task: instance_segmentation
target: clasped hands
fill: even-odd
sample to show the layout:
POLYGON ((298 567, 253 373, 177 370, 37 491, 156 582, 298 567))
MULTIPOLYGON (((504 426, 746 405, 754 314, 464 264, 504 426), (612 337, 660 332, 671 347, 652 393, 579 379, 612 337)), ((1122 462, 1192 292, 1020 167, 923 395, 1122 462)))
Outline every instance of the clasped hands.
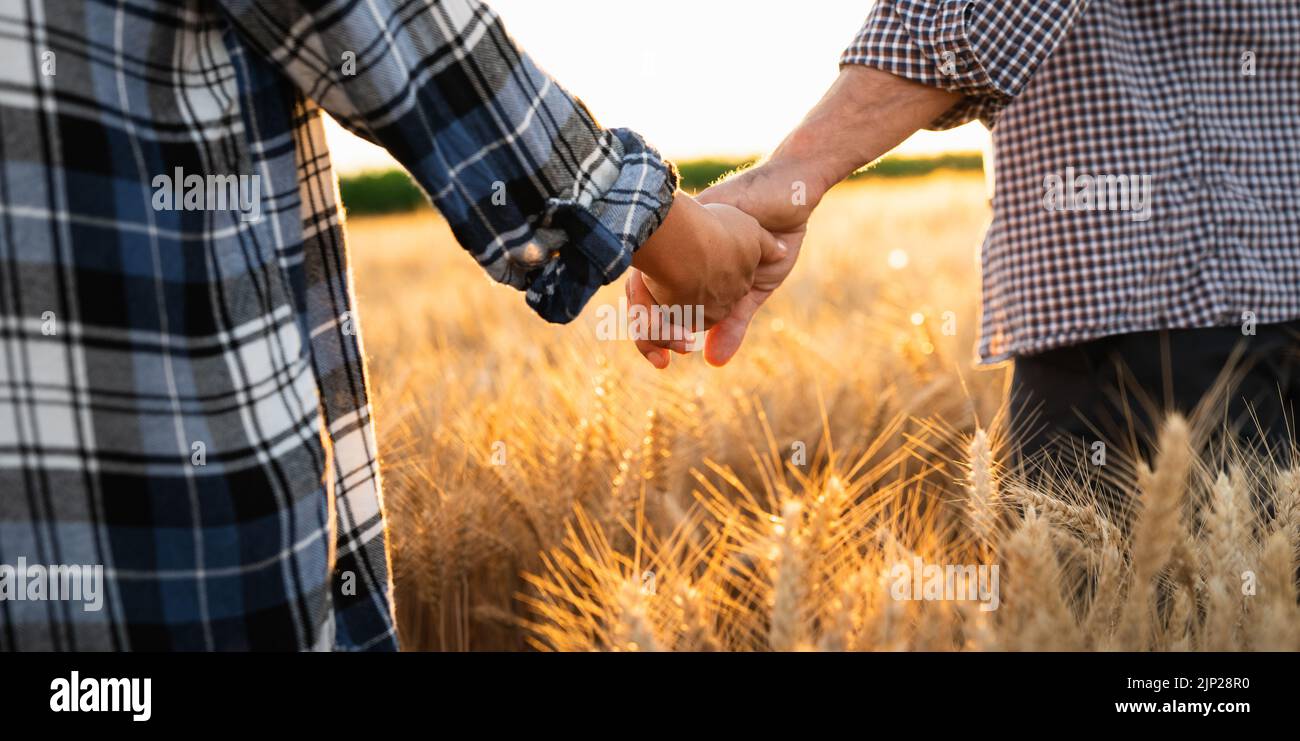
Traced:
POLYGON ((821 194, 787 168, 769 163, 741 172, 701 193, 696 200, 680 192, 663 224, 637 253, 625 285, 629 307, 641 306, 654 329, 634 338, 638 351, 658 369, 668 368, 672 352, 684 354, 694 349, 690 332, 707 330, 704 348, 706 360, 717 367, 726 364, 740 349, 749 326, 761 306, 785 280, 797 262, 809 216, 821 194), (701 306, 704 326, 681 327, 673 319, 699 316, 701 306))

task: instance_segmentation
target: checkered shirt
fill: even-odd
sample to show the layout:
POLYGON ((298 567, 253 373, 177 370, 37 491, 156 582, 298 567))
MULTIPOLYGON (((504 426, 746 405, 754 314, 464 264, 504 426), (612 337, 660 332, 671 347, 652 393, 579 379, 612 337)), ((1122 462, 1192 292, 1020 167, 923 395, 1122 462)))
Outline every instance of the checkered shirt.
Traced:
POLYGON ((671 205, 677 174, 632 132, 600 129, 588 112, 516 47, 491 9, 474 0, 1 0, 0 5, 0 649, 109 650, 368 650, 396 648, 375 439, 336 183, 323 137, 321 109, 395 155, 433 199, 465 249, 496 279, 523 291, 530 306, 551 322, 572 320, 597 288, 616 279, 671 205), (39 599, 13 582, 19 560, 39 567, 103 567, 101 610, 83 601, 39 599))
POLYGON ((994 215, 982 249, 983 316, 979 355, 986 363, 1111 335, 1160 329, 1277 323, 1300 316, 1300 141, 1300 3, 1280 0, 1213 0, 1154 2, 1147 0, 879 0, 841 61, 869 66, 965 95, 961 102, 929 126, 940 130, 979 118, 993 131, 994 215), (1139 192, 1130 189, 1125 211, 1123 181, 1147 194, 1148 214, 1136 208, 1139 192))

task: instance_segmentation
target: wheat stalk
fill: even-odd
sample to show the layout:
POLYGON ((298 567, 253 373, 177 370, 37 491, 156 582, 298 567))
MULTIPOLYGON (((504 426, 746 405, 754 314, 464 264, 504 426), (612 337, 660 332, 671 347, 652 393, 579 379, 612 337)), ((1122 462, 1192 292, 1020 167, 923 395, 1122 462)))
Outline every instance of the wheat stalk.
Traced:
POLYGON ((808 593, 808 565, 805 559, 803 539, 801 533, 803 510, 798 502, 788 501, 783 504, 781 521, 775 528, 776 554, 775 573, 769 645, 776 651, 790 651, 799 650, 807 644, 806 617, 806 604, 808 593))
POLYGON ((1158 440, 1158 460, 1154 471, 1143 467, 1139 468, 1139 491, 1142 499, 1138 502, 1131 547, 1132 579, 1121 618, 1119 640, 1124 648, 1141 649, 1149 647, 1154 637, 1152 627, 1155 622, 1155 578, 1167 563, 1171 549, 1182 537, 1181 519, 1192 457, 1190 428, 1181 416, 1172 416, 1165 423, 1158 440))

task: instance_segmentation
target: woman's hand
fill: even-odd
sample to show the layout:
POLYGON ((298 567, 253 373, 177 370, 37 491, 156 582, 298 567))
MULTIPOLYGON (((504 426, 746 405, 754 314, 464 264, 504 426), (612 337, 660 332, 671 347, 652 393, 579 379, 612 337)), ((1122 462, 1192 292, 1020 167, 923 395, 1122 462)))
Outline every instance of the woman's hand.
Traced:
POLYGON ((627 288, 630 305, 646 307, 651 313, 651 322, 660 331, 636 340, 637 348, 658 368, 668 367, 668 350, 687 353, 691 339, 684 330, 699 331, 709 329, 728 319, 737 307, 752 291, 760 266, 785 261, 789 251, 771 233, 763 229, 754 218, 731 206, 720 204, 702 205, 685 194, 679 194, 664 223, 638 251, 633 260, 635 269, 628 279, 627 288), (704 326, 675 327, 666 317, 696 317, 696 306, 702 309, 704 326))

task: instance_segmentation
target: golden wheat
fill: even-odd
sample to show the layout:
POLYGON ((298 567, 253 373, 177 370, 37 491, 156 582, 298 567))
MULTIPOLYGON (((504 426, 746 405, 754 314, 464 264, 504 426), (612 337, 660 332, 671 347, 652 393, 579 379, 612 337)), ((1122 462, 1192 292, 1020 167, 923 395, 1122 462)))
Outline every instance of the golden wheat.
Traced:
MULTIPOLYGON (((1064 465, 1051 476, 1027 477, 1003 453, 1005 369, 973 372, 969 362, 977 324, 975 249, 989 212, 980 178, 943 176, 910 181, 853 185, 833 192, 814 220, 802 264, 756 323, 741 357, 722 370, 679 356, 668 373, 654 373, 627 343, 598 341, 592 310, 570 327, 553 327, 528 314, 516 292, 487 283, 431 213, 349 223, 379 426, 402 641, 410 649, 747 651, 751 650, 1300 649, 1295 577, 1300 539, 1300 474, 1272 461, 1229 456, 1206 442, 1213 431, 1175 417, 1164 426, 1153 468, 1117 461, 1110 465, 1129 506, 1099 507, 1095 481, 1074 481, 1064 465), (973 600, 902 598, 899 573, 917 564, 1002 567, 998 610, 973 600)), ((618 301, 616 285, 598 294, 595 307, 618 301)))

